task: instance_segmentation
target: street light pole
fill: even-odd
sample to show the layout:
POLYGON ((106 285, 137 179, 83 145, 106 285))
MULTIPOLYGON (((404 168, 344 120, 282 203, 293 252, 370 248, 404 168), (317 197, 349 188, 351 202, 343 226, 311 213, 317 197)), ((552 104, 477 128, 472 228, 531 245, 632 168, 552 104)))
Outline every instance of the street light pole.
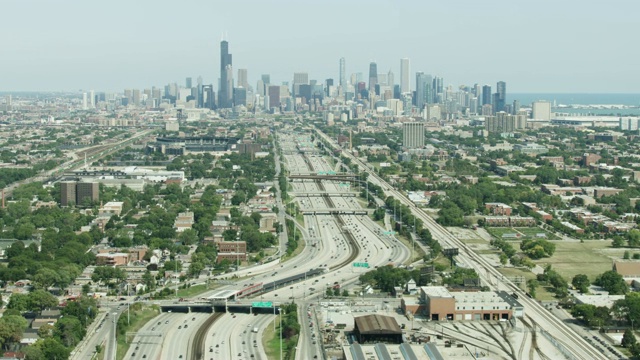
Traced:
POLYGON ((279 317, 280 315, 280 330, 279 328, 280 336, 280 360, 284 359, 283 358, 283 352, 282 347, 283 349, 282 336, 282 317, 284 313, 283 309, 281 307, 279 317))

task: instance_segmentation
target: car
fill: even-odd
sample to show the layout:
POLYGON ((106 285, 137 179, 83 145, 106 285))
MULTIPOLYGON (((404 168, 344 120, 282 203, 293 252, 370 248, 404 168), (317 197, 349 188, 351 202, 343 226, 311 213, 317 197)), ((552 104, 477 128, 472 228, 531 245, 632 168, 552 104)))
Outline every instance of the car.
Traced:
POLYGON ((179 328, 177 329, 182 329, 182 325, 181 325, 177 327, 179 328))
POLYGON ((242 342, 243 346, 245 343, 244 339, 242 342))
POLYGON ((165 324, 168 324, 170 322, 167 320, 166 319, 165 324))
POLYGON ((184 328, 187 328, 189 326, 186 324, 185 323, 184 328))
POLYGON ((214 347, 219 348, 219 344, 215 344, 217 345, 214 347))
POLYGON ((180 360, 182 357, 183 359, 183 355, 179 355, 180 360))
POLYGON ((134 351, 131 356, 132 356, 132 357, 136 355, 134 351))
POLYGON ((143 354, 142 358, 147 358, 147 355, 145 354, 143 354))

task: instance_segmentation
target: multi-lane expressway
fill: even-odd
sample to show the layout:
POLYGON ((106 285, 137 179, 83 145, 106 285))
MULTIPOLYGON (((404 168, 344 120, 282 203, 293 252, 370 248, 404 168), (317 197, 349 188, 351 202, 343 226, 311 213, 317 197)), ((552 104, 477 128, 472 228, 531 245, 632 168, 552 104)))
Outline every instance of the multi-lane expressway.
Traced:
MULTIPOLYGON (((299 181, 290 184, 296 194, 325 192, 334 195, 295 198, 300 210, 307 212, 301 229, 307 245, 299 255, 283 263, 274 262, 242 270, 235 273, 245 276, 232 285, 221 287, 217 291, 227 288, 239 288, 261 282, 265 284, 305 272, 311 269, 321 268, 326 270, 320 275, 274 289, 268 288, 258 298, 264 301, 270 300, 277 304, 294 300, 304 306, 309 301, 321 298, 327 289, 337 284, 343 285, 352 283, 367 269, 353 268, 353 262, 367 263, 372 268, 393 262, 402 263, 410 259, 410 250, 395 239, 383 234, 384 230, 365 215, 313 215, 313 210, 330 208, 348 210, 359 209, 360 205, 353 196, 335 196, 351 191, 350 187, 340 183, 321 181, 299 181)), ((195 357, 191 347, 195 332, 211 314, 194 314, 166 313, 146 324, 133 339, 133 345, 126 358, 138 359, 145 357, 153 359, 174 359, 195 357)), ((252 315, 236 313, 220 315, 209 329, 202 349, 205 359, 239 359, 266 358, 262 345, 262 334, 266 325, 273 322, 274 315, 252 315)), ((293 151, 287 151, 284 159, 290 174, 311 174, 321 171, 329 171, 333 168, 324 158, 297 154, 293 151)), ((321 354, 319 344, 313 344, 311 332, 313 327, 303 327, 298 350, 299 358, 313 358, 321 354)), ((281 140, 283 147, 294 142, 282 135, 281 140)), ((306 314, 305 309, 300 309, 298 314, 306 314)))

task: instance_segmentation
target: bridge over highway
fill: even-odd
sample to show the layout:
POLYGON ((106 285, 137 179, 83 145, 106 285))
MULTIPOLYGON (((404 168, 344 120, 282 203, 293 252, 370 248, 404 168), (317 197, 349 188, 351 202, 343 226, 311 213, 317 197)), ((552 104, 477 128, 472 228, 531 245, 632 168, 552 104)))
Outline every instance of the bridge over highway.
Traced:
POLYGON ((321 209, 307 210, 302 211, 303 215, 365 215, 374 210, 350 210, 335 208, 319 208, 321 209))
POLYGON ((340 181, 342 182, 346 181, 351 182, 362 182, 357 175, 349 174, 340 174, 326 175, 311 174, 307 175, 289 175, 288 178, 292 181, 299 180, 297 181, 312 180, 340 181))
POLYGON ((325 196, 336 197, 355 197, 356 195, 355 193, 349 192, 339 193, 335 193, 316 191, 311 191, 309 192, 288 192, 288 194, 293 196, 300 197, 321 197, 325 196))
POLYGON ((177 304, 166 304, 160 306, 162 312, 183 313, 201 312, 208 313, 218 313, 222 312, 235 313, 262 314, 278 314, 280 304, 271 302, 231 301, 219 301, 205 302, 181 302, 177 304))

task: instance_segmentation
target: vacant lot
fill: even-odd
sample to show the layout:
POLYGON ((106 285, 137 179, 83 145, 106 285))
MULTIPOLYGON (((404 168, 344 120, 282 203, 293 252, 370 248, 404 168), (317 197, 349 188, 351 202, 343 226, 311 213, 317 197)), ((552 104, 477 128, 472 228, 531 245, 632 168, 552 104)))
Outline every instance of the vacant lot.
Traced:
POLYGON ((586 241, 582 243, 578 241, 554 241, 556 248, 554 255, 550 258, 545 258, 535 261, 538 264, 543 267, 547 264, 551 264, 553 269, 557 270, 568 282, 577 274, 585 274, 593 281, 597 275, 612 269, 612 259, 604 254, 611 245, 611 241, 592 240, 594 241, 586 241))

